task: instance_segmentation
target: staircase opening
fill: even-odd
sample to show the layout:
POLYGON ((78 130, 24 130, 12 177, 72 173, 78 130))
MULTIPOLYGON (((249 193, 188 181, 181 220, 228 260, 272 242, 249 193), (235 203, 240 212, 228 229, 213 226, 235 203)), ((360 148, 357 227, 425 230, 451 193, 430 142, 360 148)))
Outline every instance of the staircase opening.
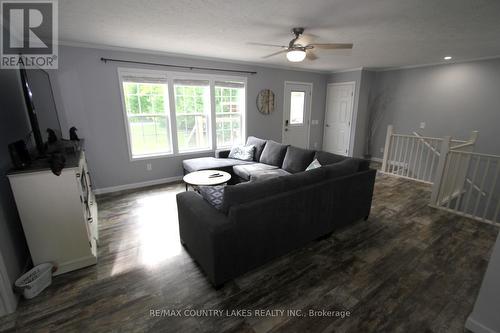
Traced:
POLYGON ((387 131, 381 172, 387 174, 433 185, 430 206, 500 227, 500 156, 474 152, 478 131, 473 131, 469 139, 465 140, 454 139, 449 136, 441 138, 425 137, 416 132, 408 135, 395 133, 393 126, 389 125, 387 131))

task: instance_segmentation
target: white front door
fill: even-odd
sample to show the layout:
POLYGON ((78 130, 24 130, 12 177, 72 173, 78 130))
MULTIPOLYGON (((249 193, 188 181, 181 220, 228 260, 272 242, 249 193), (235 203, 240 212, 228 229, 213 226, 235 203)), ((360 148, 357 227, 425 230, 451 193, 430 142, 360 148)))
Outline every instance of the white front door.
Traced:
POLYGON ((349 82, 345 83, 341 83, 329 84, 327 90, 327 95, 323 146, 323 150, 331 153, 348 156, 349 154, 349 149, 351 130, 351 126, 353 110, 355 86, 355 82, 349 82))
POLYGON ((312 83, 285 82, 284 114, 283 135, 283 143, 303 148, 308 148, 309 144, 309 126, 311 109, 312 87, 312 83))

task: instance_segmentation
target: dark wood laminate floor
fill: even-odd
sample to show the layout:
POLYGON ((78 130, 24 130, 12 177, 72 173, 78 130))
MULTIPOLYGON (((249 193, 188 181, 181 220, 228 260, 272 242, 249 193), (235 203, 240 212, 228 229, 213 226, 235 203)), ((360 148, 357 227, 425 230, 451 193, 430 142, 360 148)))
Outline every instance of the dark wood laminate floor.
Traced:
POLYGON ((44 331, 84 331, 89 332, 132 331, 199 332, 462 332, 465 320, 472 308, 498 230, 494 227, 451 215, 428 207, 429 187, 415 182, 378 175, 372 211, 369 221, 362 221, 278 259, 227 284, 220 290, 214 290, 178 241, 175 194, 184 189, 182 184, 159 187, 100 198, 100 238, 98 265, 55 277, 51 286, 35 299, 21 302, 17 313, 0 319, 0 330, 27 332, 44 331), (301 309, 305 314, 310 310, 349 310, 350 317, 243 316, 195 317, 150 316, 150 309, 270 310, 301 309))

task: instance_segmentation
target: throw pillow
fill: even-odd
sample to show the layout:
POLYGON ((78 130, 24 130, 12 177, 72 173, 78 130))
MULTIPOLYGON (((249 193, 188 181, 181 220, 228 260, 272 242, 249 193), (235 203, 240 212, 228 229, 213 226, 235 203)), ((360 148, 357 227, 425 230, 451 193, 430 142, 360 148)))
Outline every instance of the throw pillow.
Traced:
POLYGON ((322 166, 318 160, 316 159, 314 159, 309 165, 306 169, 306 171, 318 168, 322 166))
POLYGON ((307 167, 311 162, 316 151, 304 149, 292 146, 289 146, 285 155, 283 162, 282 168, 287 171, 291 173, 297 173, 303 171, 305 171, 307 167))
POLYGON ((265 146, 267 141, 263 139, 258 138, 253 136, 249 136, 247 139, 246 145, 255 145, 254 161, 258 162, 259 161, 263 150, 265 146))
POLYGON ((321 163, 322 166, 340 162, 346 159, 347 157, 322 151, 317 151, 314 157, 316 159, 321 163))
POLYGON ((287 150, 287 146, 271 140, 268 140, 266 144, 260 157, 260 163, 272 165, 279 167, 281 167, 287 150))
POLYGON ((224 191, 225 185, 217 185, 215 186, 198 186, 198 190, 202 197, 210 204, 214 207, 219 210, 222 208, 224 195, 224 191))
POLYGON ((236 146, 232 147, 230 152, 229 153, 228 157, 230 158, 237 159, 245 161, 253 161, 254 157, 255 146, 251 145, 246 145, 248 146, 236 146))

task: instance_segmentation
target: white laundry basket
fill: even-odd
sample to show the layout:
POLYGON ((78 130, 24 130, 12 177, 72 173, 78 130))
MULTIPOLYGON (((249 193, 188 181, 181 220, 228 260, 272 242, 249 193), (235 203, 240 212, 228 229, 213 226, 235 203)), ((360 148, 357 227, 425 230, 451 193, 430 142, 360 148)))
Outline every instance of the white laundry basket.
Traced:
POLYGON ((16 280, 15 285, 16 289, 20 291, 26 299, 30 299, 36 296, 51 284, 52 280, 52 271, 53 265, 50 263, 43 263, 33 268, 24 274, 18 279, 16 280))

